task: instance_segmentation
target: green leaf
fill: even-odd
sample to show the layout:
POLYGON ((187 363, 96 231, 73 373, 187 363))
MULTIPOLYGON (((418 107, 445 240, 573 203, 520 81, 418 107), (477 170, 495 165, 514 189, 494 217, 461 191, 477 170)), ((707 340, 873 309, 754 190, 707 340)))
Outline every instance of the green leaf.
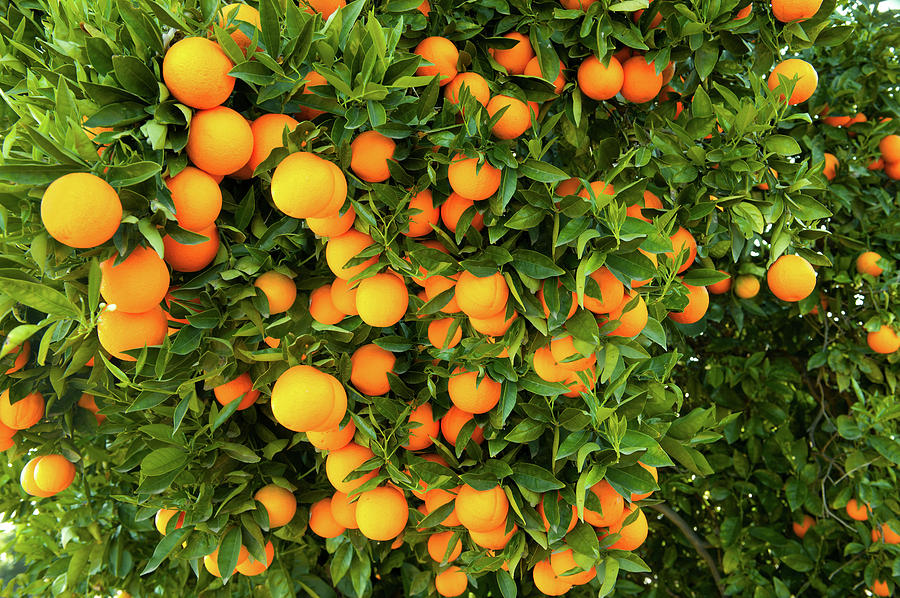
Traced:
POLYGON ((120 55, 111 57, 116 78, 125 90, 150 101, 155 101, 159 95, 159 85, 152 71, 140 60, 132 56, 125 56, 120 55))
POLYGON ((567 174, 555 166, 549 163, 530 158, 519 165, 518 170, 520 173, 532 180, 544 183, 554 183, 570 178, 567 174))
POLYGON ((565 484, 560 481, 549 471, 537 465, 525 462, 514 463, 512 477, 515 482, 524 488, 531 491, 541 493, 565 487, 565 484))
POLYGON ((0 294, 7 296, 18 302, 50 315, 54 315, 72 319, 81 319, 81 311, 64 295, 51 287, 40 284, 22 280, 6 278, 0 278, 0 294))
POLYGON ((273 58, 278 59, 280 56, 280 47, 282 38, 281 29, 281 24, 279 18, 280 11, 279 4, 275 0, 261 0, 259 3, 259 8, 261 32, 261 40, 267 53, 273 58))
POLYGON ((233 573, 237 565, 239 556, 240 549, 242 545, 242 536, 240 527, 231 527, 225 534, 218 549, 217 562, 218 568, 224 579, 229 578, 233 573))
POLYGON ((517 586, 509 572, 501 569, 495 572, 497 583, 503 597, 504 598, 517 598, 517 586))
POLYGON ((181 467, 187 463, 189 456, 185 449, 174 447, 165 447, 154 450, 141 460, 141 473, 145 476, 159 476, 173 471, 181 467))
POLYGON ((778 155, 783 156, 792 156, 800 153, 801 149, 799 143, 791 137, 784 135, 770 135, 765 142, 765 149, 778 155))
POLYGON ((150 559, 141 574, 142 576, 152 572, 157 569, 162 562, 171 552, 175 547, 180 545, 183 537, 192 530, 189 528, 183 527, 171 531, 167 533, 156 547, 150 559))
POLYGON ((532 278, 540 279, 544 279, 565 274, 565 270, 556 265, 550 258, 543 254, 530 250, 522 249, 518 249, 512 252, 516 270, 532 278))
POLYGON ((141 162, 118 166, 110 166, 104 176, 109 184, 114 187, 121 187, 133 185, 146 180, 161 172, 161 167, 157 162, 143 161, 141 162))
POLYGON ((694 53, 694 63, 701 81, 707 79, 714 69, 718 61, 719 53, 719 48, 713 44, 709 43, 705 43, 694 53))

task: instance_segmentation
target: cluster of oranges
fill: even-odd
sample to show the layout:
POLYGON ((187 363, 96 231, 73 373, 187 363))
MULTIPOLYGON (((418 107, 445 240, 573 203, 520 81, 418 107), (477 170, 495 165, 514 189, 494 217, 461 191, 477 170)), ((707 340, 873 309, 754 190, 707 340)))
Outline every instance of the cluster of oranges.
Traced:
MULTIPOLYGON (((887 523, 871 529, 871 539, 874 544, 882 541, 886 544, 895 545, 900 544, 900 534, 896 533, 887 523)), ((870 505, 851 498, 845 506, 846 513, 853 521, 867 521, 872 510, 870 505)), ((883 597, 892 595, 886 580, 875 579, 869 590, 873 595, 883 597)), ((810 527, 815 526, 815 519, 805 514, 802 524, 794 523, 794 530, 797 535, 802 538, 810 527)))

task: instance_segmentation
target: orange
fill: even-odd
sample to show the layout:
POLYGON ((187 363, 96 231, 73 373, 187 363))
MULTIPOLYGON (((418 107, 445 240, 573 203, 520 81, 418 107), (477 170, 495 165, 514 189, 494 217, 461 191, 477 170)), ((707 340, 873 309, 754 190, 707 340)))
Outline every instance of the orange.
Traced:
POLYGON ((861 273, 870 275, 876 277, 882 274, 884 270, 877 263, 882 259, 881 255, 872 251, 868 251, 861 254, 856 261, 856 268, 861 273))
POLYGON ((828 116, 823 118, 823 122, 828 125, 838 127, 848 126, 850 123, 851 117, 847 116, 828 116))
MULTIPOLYGON (((550 523, 545 514, 544 504, 547 494, 542 495, 537 509, 543 522, 545 531, 550 531, 550 523)), ((575 506, 571 506, 571 515, 566 532, 572 531, 577 523, 577 511, 575 506)), ((565 512, 568 506, 565 502, 563 502, 561 494, 557 492, 557 503, 562 503, 559 504, 561 520, 565 522, 565 512)))
MULTIPOLYGON (((786 59, 776 65, 768 79, 768 86, 770 90, 776 90, 781 84, 781 76, 790 81, 796 77, 797 81, 793 86, 793 90, 787 104, 794 105, 804 102, 810 98, 817 88, 818 76, 812 65, 800 59, 786 59)), ((781 94, 779 99, 784 100, 785 95, 781 94)), ((791 84, 787 83, 785 89, 789 88, 791 84)))
MULTIPOLYGON (((539 59, 535 55, 527 64, 523 72, 524 75, 538 77, 549 81, 541 69, 539 59)), ((560 94, 564 87, 566 82, 564 74, 565 65, 560 60, 560 71, 553 83, 555 93, 560 94)))
POLYGON ((444 92, 445 101, 455 105, 460 104, 460 95, 463 88, 467 88, 470 95, 479 103, 483 106, 487 106, 490 96, 490 91, 487 80, 479 74, 471 72, 457 74, 446 86, 444 92))
POLYGON ((577 194, 581 197, 591 200, 591 194, 593 194, 593 200, 600 200, 602 195, 609 195, 611 196, 615 194, 614 188, 612 184, 608 184, 602 181, 594 181, 589 184, 590 189, 584 188, 577 194))
POLYGON ((491 410, 499 401, 501 393, 501 384, 485 375, 479 379, 478 371, 466 371, 461 368, 456 368, 451 375, 448 382, 448 393, 453 404, 460 409, 468 413, 477 414, 485 413, 491 410))
POLYGON ((190 122, 186 152, 192 163, 200 169, 212 175, 227 175, 239 170, 250 159, 254 141, 250 125, 244 117, 232 109, 222 106, 196 111, 190 122))
POLYGON ((816 281, 816 272, 808 261, 798 255, 781 255, 770 268, 767 273, 767 284, 774 295, 780 299, 790 302, 800 301, 810 295, 815 287, 816 281))
POLYGON ((334 377, 311 366, 299 365, 290 368, 280 375, 273 387, 271 395, 271 406, 274 417, 281 425, 295 432, 320 431, 330 430, 338 425, 346 413, 346 393, 343 387, 334 377))
POLYGON ((601 314, 610 313, 616 309, 621 303, 625 293, 624 285, 605 267, 601 267, 589 275, 589 278, 596 282, 600 290, 599 298, 591 295, 586 284, 583 303, 585 308, 594 313, 601 314))
POLYGON ((512 324, 517 318, 517 314, 514 310, 511 315, 507 318, 505 309, 487 318, 480 318, 470 317, 469 321, 471 325, 476 331, 488 336, 497 337, 503 336, 512 324))
POLYGON ((833 180, 836 176, 839 165, 838 159, 833 154, 825 152, 824 157, 824 161, 823 174, 829 181, 833 180))
POLYGON ((426 17, 430 14, 431 8, 430 4, 429 4, 428 0, 422 0, 421 4, 416 9, 426 17))
MULTIPOLYGON (((25 341, 23 345, 17 346, 10 350, 9 355, 16 355, 12 366, 5 371, 6 375, 11 374, 20 370, 24 367, 30 355, 31 345, 29 341, 25 341)), ((8 339, 4 344, 5 346, 8 342, 8 339)))
MULTIPOLYGON (((640 494, 631 493, 630 502, 634 502, 645 499, 652 495, 653 491, 648 492, 640 494)), ((650 472, 655 481, 658 483, 658 472, 656 467, 646 465, 640 462, 638 464, 643 468, 649 472, 650 472)))
POLYGON ((558 196, 563 197, 576 194, 581 188, 582 183, 580 179, 576 177, 572 177, 559 183, 553 192, 558 196))
MULTIPOLYGON (((322 75, 315 71, 310 71, 302 80, 305 84, 302 95, 313 94, 312 87, 328 86, 327 80, 322 75)), ((311 120, 326 112, 321 110, 304 106, 301 106, 298 116, 306 120, 311 120)))
POLYGON ((435 589, 438 594, 445 597, 455 597, 463 594, 466 590, 468 584, 468 580, 466 575, 459 567, 451 566, 439 573, 435 577, 435 589))
POLYGON ((222 195, 218 183, 207 173, 197 168, 187 166, 176 175, 170 178, 166 179, 165 183, 171 194, 173 203, 175 207, 175 216, 179 226, 190 231, 197 231, 205 229, 214 223, 220 212, 222 204, 222 195))
POLYGON ((545 559, 535 564, 532 570, 532 575, 535 586, 541 593, 550 596, 560 596, 566 593, 572 588, 572 584, 564 578, 561 578, 553 571, 550 559, 545 559))
POLYGON ((822 3, 822 0, 772 0, 771 5, 773 14, 778 21, 785 22, 800 21, 808 19, 815 15, 822 3))
POLYGON ((228 99, 235 85, 235 78, 227 74, 235 66, 217 43, 202 37, 187 37, 173 44, 166 52, 162 67, 163 80, 170 93, 181 103, 194 108, 203 110, 217 107, 228 99))
POLYGON ((350 480, 345 480, 346 477, 367 461, 374 457, 372 450, 352 442, 342 448, 329 453, 326 459, 326 474, 329 481, 336 490, 348 494, 354 491, 377 474, 377 468, 360 477, 350 480))
POLYGON ((867 336, 867 343, 870 348, 877 353, 882 354, 887 354, 895 352, 900 348, 900 336, 890 327, 886 325, 882 325, 877 331, 869 332, 867 336))
POLYGON ((502 36, 505 38, 518 41, 512 48, 507 49, 489 48, 488 51, 494 59, 500 66, 504 67, 509 75, 518 75, 523 74, 527 65, 531 59, 535 57, 535 53, 532 47, 528 36, 518 32, 512 32, 502 36))
POLYGON ((331 509, 331 498, 325 498, 316 502, 310 507, 309 522, 309 529, 317 535, 323 538, 334 538, 344 533, 347 529, 340 525, 334 518, 331 509))
POLYGON ((356 308, 356 295, 358 283, 352 284, 345 280, 337 277, 330 285, 331 300, 335 308, 344 314, 350 316, 359 314, 356 308))
POLYGON ((719 272, 728 276, 728 277, 723 280, 709 285, 707 287, 708 292, 717 295, 727 293, 731 289, 732 285, 732 277, 726 272, 720 269, 719 272))
POLYGON ((389 327, 402 320, 408 308, 409 298, 408 291, 402 278, 390 272, 382 272, 359 282, 356 297, 356 307, 360 318, 367 324, 374 327, 389 327))
POLYGON ((366 344, 356 349, 351 357, 351 371, 350 380, 361 393, 372 396, 385 395, 390 389, 387 373, 393 370, 396 360, 394 354, 374 344, 366 344))
POLYGON ((178 272, 196 272, 203 269, 213 262, 218 252, 220 242, 217 227, 213 224, 208 228, 195 233, 205 236, 207 240, 194 244, 182 244, 167 235, 163 237, 164 253, 164 259, 172 269, 178 272))
POLYGON ((343 427, 337 426, 331 429, 323 431, 307 431, 307 440, 315 447, 319 449, 328 451, 337 450, 344 447, 352 441, 356 431, 355 425, 351 417, 343 427))
POLYGON ((874 580, 870 590, 875 596, 884 597, 888 597, 892 595, 892 592, 886 581, 878 579, 874 580))
POLYGON ((260 164, 266 160, 275 148, 284 147, 283 138, 285 129, 292 132, 299 123, 295 118, 285 114, 270 113, 262 115, 253 121, 250 126, 253 137, 253 148, 249 159, 245 165, 234 174, 235 178, 246 179, 250 178, 260 164))
POLYGON ((584 354, 586 356, 575 358, 579 355, 584 355, 575 348, 573 335, 568 334, 553 339, 550 344, 551 355, 561 368, 570 371, 576 371, 585 369, 592 366, 596 363, 596 357, 594 353, 584 354))
MULTIPOLYGON (((472 206, 474 209, 474 201, 466 198, 455 192, 452 192, 440 207, 441 220, 450 232, 456 233, 459 220, 463 213, 472 206)), ((480 231, 484 226, 483 216, 475 207, 475 213, 470 222, 470 227, 480 231)))
POLYGON ((75 466, 62 455, 54 454, 50 454, 38 458, 33 474, 35 483, 39 489, 51 495, 54 495, 64 490, 70 486, 75 476, 75 466))
POLYGON ((588 9, 596 0, 560 0, 563 7, 570 10, 580 10, 587 11, 588 9))
MULTIPOLYGON (((809 514, 805 514, 801 523, 793 522, 792 525, 792 529, 795 535, 802 539, 810 528, 815 526, 815 520, 809 514)), ((873 529, 873 539, 877 532, 873 529)))
POLYGON ((644 298, 634 291, 626 292, 621 304, 604 319, 598 318, 598 322, 601 326, 610 320, 619 322, 618 326, 607 334, 611 336, 634 337, 642 331, 648 322, 648 311, 644 298), (636 304, 627 311, 623 311, 629 303, 636 295, 638 299, 636 304))
POLYGON ((236 27, 241 23, 247 24, 261 31, 260 15, 257 9, 247 4, 237 3, 233 3, 225 6, 220 10, 218 22, 219 26, 226 29, 230 28, 235 29, 229 34, 245 55, 253 39, 236 27))
POLYGON ((895 162, 885 162, 884 167, 884 172, 890 179, 895 180, 900 180, 900 161, 895 162))
POLYGON ((357 506, 357 497, 354 497, 353 502, 350 501, 350 497, 343 492, 335 491, 331 501, 331 507, 332 515, 337 523, 348 529, 358 529, 358 525, 356 516, 357 506))
POLYGON ((172 528, 174 530, 179 529, 183 526, 185 518, 185 513, 174 509, 160 508, 157 512, 154 520, 156 529, 158 530, 161 535, 166 535, 168 526, 170 520, 177 515, 175 523, 172 528))
POLYGON ((46 188, 41 201, 41 220, 49 235, 57 241, 73 248, 90 248, 99 246, 111 239, 119 227, 123 211, 118 194, 107 182, 94 175, 87 173, 70 173, 56 179, 46 188))
MULTIPOLYGON (((452 288, 455 288, 456 282, 455 278, 450 278, 438 275, 434 275, 425 279, 425 291, 427 300, 432 300, 442 293, 452 288)), ((456 313, 460 311, 457 299, 454 290, 454 295, 451 299, 445 306, 441 308, 441 311, 448 314, 452 313, 456 313)), ((453 277, 459 278, 458 273, 453 277)))
POLYGON ((542 379, 548 382, 563 382, 572 371, 559 364, 553 356, 549 346, 544 346, 536 350, 532 358, 532 367, 535 373, 542 379))
MULTIPOLYGON (((451 491, 440 489, 435 489, 427 490, 424 500, 426 509, 429 514, 434 512, 444 505, 454 501, 458 493, 458 488, 451 491)), ((452 527, 460 525, 454 502, 454 508, 441 523, 441 525, 452 527)))
POLYGON ((583 370, 568 371, 567 377, 563 380, 563 384, 571 390, 562 394, 568 397, 576 397, 593 389, 596 384, 596 375, 595 366, 593 365, 583 370), (581 379, 579 375, 581 372, 587 377, 589 385, 586 385, 581 379))
POLYGON ((340 209, 346 198, 346 178, 341 170, 333 163, 308 152, 294 152, 283 159, 276 168, 272 176, 271 191, 273 202, 278 209, 289 216, 296 218, 310 218, 330 216, 340 209))
POLYGON ((417 427, 411 427, 407 441, 403 446, 408 450, 416 451, 425 449, 432 445, 435 439, 439 437, 440 429, 440 420, 434 418, 431 405, 427 403, 423 403, 414 409, 411 413, 408 420, 409 424, 422 424, 417 427))
POLYGON ((357 501, 356 518, 361 533, 370 540, 383 541, 392 540, 401 534, 405 528, 408 520, 408 504, 402 492, 393 486, 382 486, 362 493, 357 501))
MULTIPOLYGON (((204 557, 204 566, 210 574, 216 577, 221 577, 221 575, 218 564, 218 555, 219 549, 218 547, 211 553, 204 557)), ((245 546, 241 545, 239 552, 238 561, 234 571, 237 572, 237 567, 245 563, 249 557, 249 552, 245 546)))
POLYGON ((457 64, 459 60, 459 53, 455 45, 450 40, 443 37, 434 36, 423 39, 416 47, 414 53, 420 56, 424 59, 416 71, 416 75, 426 77, 439 76, 439 85, 448 85, 457 76, 457 64))
MULTIPOLYGON (((441 419, 441 432, 446 441, 451 445, 455 447, 459 433, 462 428, 468 421, 473 419, 473 415, 460 409, 453 405, 441 419)), ((480 445, 484 438, 482 428, 476 425, 471 435, 471 440, 480 445)))
POLYGON ((625 509, 619 521, 609 527, 609 534, 620 534, 620 538, 607 549, 613 550, 621 550, 632 551, 640 547, 646 540, 648 533, 648 524, 645 516, 642 510, 637 509, 637 518, 632 522, 623 526, 626 518, 637 508, 632 506, 625 509))
POLYGON ((86 393, 83 393, 79 399, 77 404, 81 407, 89 411, 94 414, 98 425, 102 424, 106 419, 106 415, 99 413, 99 408, 96 403, 95 396, 86 393))
POLYGON ((324 325, 335 325, 343 320, 345 314, 334 305, 332 297, 330 285, 325 285, 312 291, 310 295, 309 312, 314 321, 324 325))
POLYGON ((451 318, 442 318, 429 323, 427 332, 430 343, 435 347, 441 349, 451 348, 457 345, 462 339, 462 331, 461 326, 457 326, 452 338, 448 339, 449 330, 455 320, 451 318))
POLYGON ((244 372, 231 381, 214 388, 214 394, 217 401, 224 406, 237 399, 242 398, 236 410, 242 410, 246 409, 256 401, 259 395, 259 391, 252 388, 253 384, 251 379, 248 373, 244 372))
POLYGON ((492 130, 495 137, 505 140, 517 138, 531 127, 531 115, 528 105, 518 99, 505 95, 495 95, 487 105, 488 114, 492 118, 502 109, 506 108, 497 122, 493 125, 492 130))
POLYGON ((125 354, 124 352, 148 346, 158 346, 162 344, 166 336, 168 326, 165 313, 161 307, 157 306, 145 312, 133 314, 117 310, 113 311, 106 309, 100 314, 97 324, 97 330, 99 341, 102 347, 113 356, 125 361, 136 361, 136 358, 125 354))
POLYGON ((297 289, 293 279, 285 275, 275 271, 269 271, 259 276, 254 283, 254 286, 260 289, 268 300, 269 314, 276 314, 285 312, 292 306, 296 298, 297 293, 297 289))
POLYGON ((325 254, 327 263, 332 272, 339 278, 346 280, 353 278, 378 261, 378 256, 370 257, 360 264, 351 266, 345 264, 374 243, 370 236, 355 229, 351 229, 342 235, 329 238, 326 245, 325 254))
POLYGON ((889 525, 883 524, 878 528, 874 528, 871 533, 873 542, 877 542, 881 541, 883 531, 883 538, 885 543, 890 544, 900 544, 900 535, 893 531, 889 525))
POLYGON ((756 296, 760 289, 760 284, 759 279, 751 275, 742 275, 735 278, 734 289, 734 293, 739 297, 743 299, 750 299, 756 296))
MULTIPOLYGON (((757 188, 761 190, 768 191, 770 188, 769 183, 764 181, 756 185, 756 189, 757 188)), ((770 167, 769 171, 776 180, 778 179, 778 173, 775 169, 770 167)))
POLYGON ((455 540, 450 551, 450 543, 455 533, 451 531, 433 533, 429 538, 427 544, 427 549, 430 557, 435 561, 439 563, 454 561, 462 552, 462 544, 458 536, 455 540))
POLYGON ((308 13, 312 14, 317 12, 322 14, 323 19, 327 20, 332 14, 341 8, 346 6, 346 0, 300 0, 300 5, 301 7, 305 6, 308 13))
POLYGON ((622 65, 624 78, 621 90, 622 96, 627 100, 634 103, 644 103, 650 101, 658 95, 663 85, 663 77, 661 73, 656 73, 655 62, 649 62, 642 56, 632 56, 622 65))
POLYGON ((619 521, 624 509, 624 498, 617 492, 612 487, 606 480, 602 480, 589 489, 600 501, 601 508, 600 512, 593 511, 585 507, 583 516, 584 521, 596 527, 603 527, 612 525, 619 521))
POLYGON ((624 70, 622 65, 616 57, 611 57, 606 67, 597 57, 592 55, 585 59, 579 67, 577 73, 577 81, 582 93, 595 100, 607 100, 613 98, 622 90, 624 82, 624 70))
POLYGON ((650 218, 643 216, 642 209, 646 208, 655 209, 664 209, 661 200, 653 193, 647 190, 645 190, 643 194, 643 199, 638 201, 636 204, 627 207, 626 211, 626 215, 640 219, 646 222, 651 222, 650 218))
MULTIPOLYGON (((96 126, 98 127, 84 127, 87 137, 92 141, 99 135, 106 132, 111 132, 115 130, 111 127, 96 126)), ((102 157, 109 145, 101 145, 97 149, 97 153, 98 157, 102 157)), ((85 114, 82 120, 82 124, 89 119, 85 114)))
POLYGON ((487 490, 481 491, 465 484, 459 489, 455 502, 457 515, 461 524, 471 531, 486 532, 494 529, 506 520, 509 506, 507 497, 500 485, 487 490))
POLYGON ((20 484, 22 488, 28 495, 39 497, 48 497, 53 494, 40 489, 37 485, 34 479, 34 472, 38 464, 43 457, 38 456, 27 462, 20 475, 20 484))
POLYGON ((165 263, 153 249, 138 246, 120 264, 114 265, 118 256, 114 255, 100 264, 101 277, 100 292, 106 302, 111 305, 115 305, 117 310, 130 313, 142 313, 158 306, 167 293, 170 282, 169 272, 165 263))
POLYGON ((456 296, 460 309, 470 317, 481 318, 488 318, 505 309, 509 293, 508 285, 502 274, 498 272, 485 277, 478 277, 468 271, 463 271, 456 284, 456 296))
POLYGON ((426 189, 418 192, 411 198, 407 208, 412 211, 418 210, 419 212, 410 216, 408 224, 402 232, 406 237, 420 237, 429 234, 437 224, 440 217, 440 209, 434 206, 433 198, 431 191, 426 189))
MULTIPOLYGON (((545 318, 550 318, 550 310, 545 300, 544 289, 546 281, 542 281, 541 287, 538 292, 537 296, 542 306, 545 318)), ((578 307, 576 292, 571 292, 571 304, 565 317, 565 319, 571 318, 575 313, 578 307)), ((563 308, 564 304, 564 300, 563 298, 566 292, 565 290, 559 295, 560 308, 563 308)), ((557 288, 562 288, 562 282, 557 280, 557 288)))
POLYGON ((697 322, 703 318, 707 311, 709 306, 709 296, 705 287, 699 286, 695 286, 683 283, 688 291, 688 305, 680 312, 672 312, 668 314, 669 318, 676 322, 683 324, 692 324, 697 322))
POLYGON ((858 521, 864 521, 868 520, 869 505, 860 503, 854 498, 850 499, 845 508, 848 515, 851 519, 858 521))
POLYGON ((882 155, 882 159, 886 162, 896 163, 896 162, 900 161, 900 135, 892 134, 882 138, 879 143, 879 149, 882 155))
POLYGON ((468 158, 461 154, 456 154, 448 168, 448 178, 451 188, 462 197, 475 201, 487 199, 498 190, 501 178, 501 171, 490 164, 486 161, 480 164, 476 158, 468 158))
POLYGON ((269 484, 256 492, 254 499, 262 503, 267 513, 269 524, 269 529, 272 529, 283 526, 290 522, 293 518, 296 512, 296 498, 292 492, 280 486, 273 484, 269 484))
POLYGON ((362 180, 368 182, 382 182, 390 178, 390 172, 388 166, 388 160, 392 158, 397 144, 391 139, 371 129, 358 135, 351 144, 351 158, 350 169, 362 180))
POLYGON ((675 262, 676 258, 680 259, 677 273, 681 273, 688 269, 693 263, 697 254, 697 244, 692 234, 683 227, 681 227, 670 237, 673 247, 673 251, 664 253, 671 261, 675 262), (687 250, 683 257, 679 258, 677 257, 687 250))
POLYGON ((5 451, 15 446, 15 442, 13 438, 14 434, 10 436, 0 436, 0 451, 5 451))
POLYGON ((561 580, 574 585, 582 585, 590 582, 597 575, 594 566, 585 571, 575 562, 573 549, 566 549, 566 550, 555 552, 550 556, 550 564, 553 571, 561 580), (569 574, 566 573, 574 570, 579 572, 569 574))
POLYGON ((480 532, 469 529, 469 534, 473 542, 479 546, 491 550, 503 550, 517 531, 518 527, 515 523, 509 531, 506 530, 507 522, 504 520, 500 525, 493 529, 485 532, 480 532))
POLYGON ((247 560, 237 566, 236 571, 246 576, 253 576, 258 575, 267 570, 274 560, 274 547, 271 541, 268 541, 265 547, 266 561, 257 561, 249 554, 247 560))
POLYGON ((330 237, 339 236, 345 233, 351 229, 355 220, 355 210, 350 205, 342 215, 338 212, 319 218, 307 218, 306 222, 310 229, 317 235, 321 237, 330 237))

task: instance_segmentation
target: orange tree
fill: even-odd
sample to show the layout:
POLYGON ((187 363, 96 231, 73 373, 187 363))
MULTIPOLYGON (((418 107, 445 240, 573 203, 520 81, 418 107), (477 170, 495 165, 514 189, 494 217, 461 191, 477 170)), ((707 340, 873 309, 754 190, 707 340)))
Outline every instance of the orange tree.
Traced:
POLYGON ((865 584, 884 596, 893 588, 897 447, 891 402, 897 346, 891 304, 900 137, 896 137, 895 14, 872 15, 866 7, 826 3, 664 2, 429 3, 418 0, 244 4, 119 2, 111 4, 3 2, 0 197, 3 209, 2 327, 4 332, 0 436, 7 455, 0 507, 18 531, 5 550, 19 560, 5 595, 444 595, 510 596, 564 595, 845 595, 865 584), (785 536, 806 514, 818 523, 801 541, 785 536))

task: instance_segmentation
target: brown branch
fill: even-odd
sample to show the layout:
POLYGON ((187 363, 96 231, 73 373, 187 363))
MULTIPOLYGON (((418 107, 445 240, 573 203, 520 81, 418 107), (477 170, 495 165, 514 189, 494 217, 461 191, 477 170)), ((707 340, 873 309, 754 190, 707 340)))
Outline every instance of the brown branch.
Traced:
POLYGON ((720 596, 725 597, 725 591, 723 583, 715 561, 707 549, 707 543, 702 540, 694 531, 688 523, 677 513, 665 504, 654 504, 647 507, 660 513, 672 522, 682 533, 706 564, 712 575, 720 596))

